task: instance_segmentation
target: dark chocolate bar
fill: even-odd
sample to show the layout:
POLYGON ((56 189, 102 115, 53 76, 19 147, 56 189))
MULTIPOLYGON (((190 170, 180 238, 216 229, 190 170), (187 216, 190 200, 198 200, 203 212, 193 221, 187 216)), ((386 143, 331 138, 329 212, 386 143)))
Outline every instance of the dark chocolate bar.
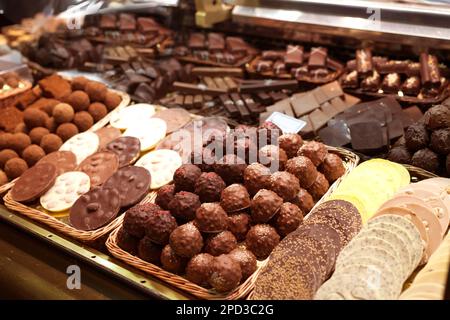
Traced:
POLYGON ((295 67, 299 67, 302 65, 303 61, 303 48, 302 46, 298 46, 288 45, 287 47, 286 54, 284 58, 285 65, 289 68, 295 67))
POLYGON ((202 33, 191 33, 188 42, 188 47, 195 50, 199 49, 203 49, 206 47, 205 42, 205 35, 202 33))
POLYGON ((226 40, 226 45, 228 50, 233 53, 240 52, 246 53, 248 49, 249 46, 248 45, 242 38, 238 37, 227 37, 226 40))
POLYGON ((368 121, 364 122, 353 123, 349 126, 351 137, 351 143, 353 149, 364 153, 377 153, 388 147, 387 130, 381 126, 380 122, 376 121, 368 121))
POLYGON ((196 109, 202 108, 203 104, 203 96, 198 94, 194 96, 193 104, 194 108, 198 108, 196 109))
POLYGON ((194 106, 194 97, 191 95, 186 95, 184 101, 184 107, 187 109, 192 109, 194 106))
POLYGON ((311 48, 311 50, 308 62, 308 67, 311 69, 322 68, 326 66, 327 56, 327 48, 321 47, 314 47, 316 48, 311 48))
POLYGON ((252 115, 256 115, 266 110, 266 108, 257 104, 249 94, 243 94, 241 96, 246 106, 252 115))
POLYGON ((257 92, 262 90, 267 91, 274 91, 286 89, 287 90, 296 90, 298 87, 298 82, 295 80, 264 80, 256 84, 247 84, 249 85, 244 84, 240 86, 240 92, 243 93, 248 93, 257 92))
POLYGON ((422 83, 424 87, 431 88, 436 88, 440 86, 441 80, 440 72, 439 68, 439 64, 436 56, 425 53, 420 54, 420 66, 421 64, 420 72, 422 83))
POLYGON ((173 83, 173 89, 188 94, 192 94, 219 95, 227 92, 226 90, 215 88, 207 87, 206 85, 202 84, 197 84, 199 85, 189 83, 177 82, 177 81, 173 83))
POLYGON ((233 117, 237 116, 239 115, 239 111, 237 107, 234 103, 229 95, 225 94, 221 95, 220 94, 219 98, 226 111, 233 117))
POLYGON ((217 77, 215 76, 224 77, 241 77, 243 76, 243 72, 242 68, 232 68, 206 67, 195 67, 191 70, 193 74, 199 76, 204 76, 217 77))
POLYGON ((356 68, 357 72, 361 74, 366 75, 370 74, 373 70, 373 68, 372 55, 371 50, 366 48, 367 49, 364 49, 356 50, 356 68))
POLYGON ((246 119, 248 119, 250 116, 250 112, 247 108, 242 98, 239 94, 235 93, 232 93, 230 96, 239 111, 241 118, 246 119))
POLYGON ((211 51, 225 50, 225 40, 223 35, 222 34, 210 32, 209 34, 208 32, 208 49, 211 51))
POLYGON ((390 61, 381 61, 377 63, 377 71, 382 74, 395 73, 406 73, 406 72, 408 68, 408 61, 388 60, 390 61))
POLYGON ((263 51, 261 56, 263 60, 270 60, 274 61, 279 60, 284 60, 285 54, 285 53, 286 52, 282 51, 266 50, 268 51, 263 51))

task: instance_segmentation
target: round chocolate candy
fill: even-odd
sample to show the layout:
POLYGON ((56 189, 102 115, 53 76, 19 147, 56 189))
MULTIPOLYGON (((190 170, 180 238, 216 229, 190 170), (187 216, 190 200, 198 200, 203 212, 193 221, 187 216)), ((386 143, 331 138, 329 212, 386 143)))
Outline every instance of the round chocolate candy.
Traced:
POLYGON ((106 150, 113 152, 119 157, 119 166, 122 167, 133 164, 138 158, 140 154, 140 148, 141 150, 140 142, 138 138, 127 136, 123 136, 125 137, 120 137, 114 140, 106 145, 106 150))
POLYGON ((122 135, 121 131, 119 129, 112 127, 104 127, 94 132, 98 135, 99 139, 99 149, 103 149, 104 148, 111 142, 118 138, 122 135))
POLYGON ((87 158, 80 164, 79 169, 90 177, 91 186, 97 186, 102 185, 105 181, 111 177, 111 175, 117 171, 119 167, 119 158, 115 153, 107 151, 101 151, 95 153, 87 158))
POLYGON ((56 151, 51 153, 50 153, 45 156, 39 160, 38 164, 47 163, 53 164, 56 168, 58 176, 66 172, 74 171, 77 166, 76 157, 74 153, 70 151, 56 151))

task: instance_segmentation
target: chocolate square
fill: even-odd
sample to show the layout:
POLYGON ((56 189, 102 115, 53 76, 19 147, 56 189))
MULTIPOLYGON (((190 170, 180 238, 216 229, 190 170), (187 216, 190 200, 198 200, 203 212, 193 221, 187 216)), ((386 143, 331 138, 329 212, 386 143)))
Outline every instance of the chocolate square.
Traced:
POLYGON ((324 126, 325 126, 328 121, 329 119, 330 121, 330 117, 321 110, 319 109, 317 109, 315 110, 309 114, 309 116, 312 126, 313 130, 316 132, 324 126))
POLYGON ((287 47, 286 54, 284 58, 284 62, 288 68, 299 67, 300 67, 303 62, 303 48, 302 46, 298 46, 288 45, 287 47))
POLYGON ((330 119, 339 113, 340 111, 333 107, 333 105, 328 102, 324 102, 326 103, 322 104, 320 109, 327 115, 330 119))
POLYGON ((331 120, 328 122, 328 126, 320 130, 318 134, 324 144, 331 146, 337 147, 341 147, 350 143, 351 141, 350 131, 345 121, 339 120, 331 120))
POLYGON ((220 51, 225 49, 225 40, 223 35, 219 33, 215 33, 212 32, 208 33, 208 49, 212 51, 220 51))
POLYGON ((188 47, 194 50, 203 49, 206 47, 205 42, 205 35, 202 33, 191 33, 188 42, 188 47))
POLYGON ((321 68, 326 67, 327 55, 327 53, 328 49, 323 47, 313 47, 315 48, 311 48, 311 50, 308 63, 308 67, 311 69, 321 68))
POLYGON ((308 113, 316 109, 320 106, 316 99, 315 99, 314 95, 309 92, 308 93, 302 94, 294 94, 291 99, 291 103, 293 107, 295 115, 299 117, 308 113))

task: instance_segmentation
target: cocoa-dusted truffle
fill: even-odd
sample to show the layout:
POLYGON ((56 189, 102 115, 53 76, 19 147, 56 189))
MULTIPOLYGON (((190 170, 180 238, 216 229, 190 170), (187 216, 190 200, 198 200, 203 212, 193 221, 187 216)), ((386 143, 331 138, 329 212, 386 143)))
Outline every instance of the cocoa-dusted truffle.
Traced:
POLYGON ((19 123, 16 127, 15 126, 14 133, 23 133, 28 134, 29 132, 29 131, 25 123, 19 123))
POLYGON ((178 227, 171 233, 169 241, 171 247, 177 255, 188 258, 192 257, 197 254, 200 253, 203 247, 203 239, 201 233, 193 223, 188 223, 178 227))
POLYGON ((105 100, 105 97, 108 90, 107 89, 106 85, 103 84, 99 82, 93 81, 89 81, 85 86, 85 90, 89 97, 92 102, 98 101, 101 102, 105 100))
POLYGON ((72 123, 63 123, 58 126, 56 130, 56 134, 64 141, 66 141, 72 137, 73 136, 79 133, 77 126, 72 123))
POLYGON ((253 163, 248 165, 244 172, 244 184, 248 191, 250 195, 254 195, 261 189, 269 188, 269 181, 271 173, 270 169, 259 163, 253 163))
POLYGON ((244 248, 239 248, 232 250, 229 254, 229 256, 240 264, 241 269, 242 273, 242 281, 244 281, 249 277, 256 271, 257 267, 257 261, 255 255, 250 251, 244 248))
POLYGON ((329 183, 325 176, 321 173, 319 172, 318 176, 317 176, 316 180, 310 188, 308 188, 308 191, 315 200, 318 200, 328 191, 329 187, 329 183))
POLYGON ((8 178, 5 172, 1 170, 0 171, 0 186, 1 186, 7 183, 8 182, 8 178))
POLYGON ((214 257, 207 253, 201 253, 194 256, 188 263, 186 269, 186 278, 190 281, 199 285, 203 287, 209 287, 208 281, 213 269, 214 257))
POLYGON ((113 92, 108 91, 105 96, 104 103, 109 111, 111 111, 115 108, 120 104, 122 100, 120 96, 117 94, 113 92))
POLYGON ((32 143, 35 144, 39 145, 41 141, 42 137, 50 133, 48 129, 43 127, 35 127, 37 128, 33 128, 29 133, 29 136, 31 140, 32 143))
POLYGON ((27 147, 31 144, 31 140, 27 134, 23 133, 16 133, 12 135, 10 142, 11 149, 12 149, 17 152, 20 153, 27 147))
POLYGON ((122 228, 118 231, 117 238, 117 245, 122 249, 128 252, 133 255, 137 255, 139 242, 141 240, 138 238, 133 236, 126 231, 122 228))
POLYGON ((72 90, 83 90, 85 89, 85 85, 90 81, 88 79, 82 76, 77 76, 72 79, 71 84, 72 90))
POLYGON ((244 160, 240 158, 234 154, 227 154, 216 162, 216 164, 214 167, 215 172, 224 180, 226 184, 239 183, 243 182, 244 169, 245 170, 247 166, 244 160))
POLYGON ((50 117, 46 120, 45 124, 45 128, 46 128, 52 133, 56 131, 57 125, 55 119, 52 117, 50 117))
POLYGON ((258 260, 263 260, 267 258, 279 242, 280 241, 280 237, 276 231, 272 226, 265 224, 259 224, 252 227, 247 234, 246 239, 246 245, 249 250, 256 256, 258 260))
POLYGON ((279 235, 283 237, 296 230, 300 224, 303 220, 303 216, 302 212, 299 207, 291 203, 287 202, 283 203, 279 211, 274 220, 274 225, 279 235))
POLYGON ((299 150, 297 155, 300 156, 304 156, 309 158, 317 168, 324 160, 328 152, 325 145, 322 143, 315 141, 311 141, 303 144, 299 150))
POLYGON ((221 292, 226 292, 236 288, 239 284, 242 278, 242 273, 241 269, 240 264, 228 255, 221 255, 214 258, 213 266, 211 275, 209 279, 209 283, 216 291, 221 292))
POLYGON ((28 168, 26 161, 20 158, 12 158, 6 162, 4 167, 4 171, 8 177, 11 180, 21 176, 28 168))
POLYGON ((140 240, 140 241, 138 245, 138 257, 145 261, 150 262, 150 263, 159 265, 160 263, 160 259, 162 250, 161 246, 158 245, 151 241, 150 237, 145 237, 140 240))
POLYGON ((162 209, 158 206, 151 203, 147 203, 145 204, 138 204, 127 210, 125 214, 123 222, 123 229, 133 236, 139 238, 144 238, 145 232, 146 224, 150 216, 162 209))
POLYGON ((304 188, 308 188, 313 184, 317 177, 318 172, 315 166, 312 161, 308 158, 303 156, 298 156, 288 160, 286 164, 286 171, 294 175, 299 179, 300 185, 304 188))
POLYGON ((442 128, 446 128, 450 127, 450 107, 445 105, 436 105, 427 110, 424 115, 424 122, 427 129, 432 130, 442 128))
POLYGON ((22 157, 27 163, 29 167, 33 166, 36 163, 42 158, 46 155, 45 154, 44 150, 39 146, 33 144, 24 149, 22 153, 22 157))
POLYGON ((194 219, 196 211, 201 205, 200 201, 199 196, 193 193, 185 191, 181 191, 176 193, 173 198, 169 204, 169 208, 170 212, 174 215, 174 217, 182 221, 189 221, 194 219))
POLYGON ((221 193, 226 186, 222 178, 217 174, 213 172, 205 172, 200 175, 195 185, 195 193, 199 195, 201 202, 216 202, 220 201, 220 197, 221 193))
POLYGON ((281 197, 282 197, 284 201, 289 201, 293 199, 298 193, 300 189, 300 184, 298 178, 292 174, 288 172, 284 171, 280 171, 272 174, 270 178, 270 190, 276 193, 281 197))
POLYGON ((94 121, 92 117, 88 112, 84 111, 76 112, 73 121, 73 123, 77 126, 80 132, 83 132, 87 130, 93 126, 94 121))
POLYGON ((7 148, 11 148, 11 141, 13 134, 11 133, 0 133, 0 150, 6 149, 7 148))
MULTIPOLYGON (((268 145, 273 144, 271 145, 276 145, 278 142, 278 137, 282 135, 282 132, 280 128, 273 123, 271 122, 264 122, 263 124, 258 127, 257 131, 258 137, 258 141, 266 141, 268 145)), ((262 147, 264 146, 259 146, 262 147)))
POLYGON ((186 266, 188 261, 187 259, 179 256, 174 252, 170 246, 171 245, 166 245, 162 251, 161 256, 161 260, 162 268, 168 271, 176 274, 180 274, 184 272, 186 266))
POLYGON ((444 155, 446 155, 450 153, 450 126, 449 128, 445 128, 436 130, 431 134, 430 144, 430 148, 437 153, 444 155))
POLYGON ((406 146, 410 151, 414 152, 427 146, 429 142, 429 136, 427 131, 425 127, 422 123, 416 123, 411 125, 406 129, 405 134, 405 142, 406 146))
POLYGON ((18 158, 19 157, 17 153, 14 150, 10 149, 5 149, 0 151, 0 169, 3 169, 7 161, 14 158, 18 158))
POLYGON ((230 252, 237 247, 237 241, 234 235, 229 231, 223 231, 219 233, 212 235, 208 237, 205 243, 205 252, 210 254, 214 256, 218 256, 222 254, 225 254, 230 252))
POLYGON ((283 202, 283 199, 274 192, 266 189, 260 189, 257 193, 253 198, 251 202, 251 218, 254 223, 263 223, 267 222, 277 213, 283 202))
POLYGON ((345 167, 343 162, 341 158, 337 155, 332 153, 328 153, 320 167, 321 172, 322 172, 330 183, 334 182, 342 176, 344 175, 345 171, 345 167))
POLYGON ((67 103, 72 106, 73 110, 76 112, 83 111, 87 110, 90 104, 90 100, 88 95, 85 92, 77 90, 78 91, 73 91, 68 97, 66 100, 67 103))
POLYGON ((169 211, 157 210, 159 211, 154 211, 149 215, 147 220, 145 224, 145 232, 146 236, 150 238, 154 242, 158 244, 163 245, 167 244, 169 240, 169 237, 173 230, 178 226, 176 221, 169 211))
POLYGON ((412 165, 426 170, 430 172, 437 173, 439 168, 439 159, 436 153, 427 148, 419 150, 413 155, 411 163, 412 165))
POLYGON ((65 103, 59 103, 54 107, 52 115, 55 120, 56 123, 58 124, 70 122, 74 119, 74 111, 72 107, 69 104, 65 103))
POLYGON ((55 134, 48 134, 41 138, 40 148, 41 147, 46 153, 46 154, 59 150, 59 149, 63 143, 62 139, 57 135, 55 134))
POLYGON ((250 205, 251 200, 246 188, 240 184, 232 184, 224 189, 221 194, 221 200, 220 204, 225 211, 229 213, 239 211, 243 209, 248 208, 250 205))
POLYGON ((27 127, 27 128, 31 130, 32 128, 39 127, 44 127, 45 123, 48 118, 48 116, 45 112, 35 108, 28 108, 24 111, 23 116, 23 120, 27 127))
POLYGON ((284 150, 289 158, 291 158, 296 156, 298 151, 303 144, 303 140, 301 136, 297 134, 282 134, 278 139, 278 143, 280 148, 284 150))
POLYGON ((195 165, 191 164, 184 164, 175 171, 173 179, 175 183, 177 190, 182 191, 180 190, 192 192, 195 190, 195 186, 196 182, 202 173, 199 167, 195 165))
POLYGON ((388 154, 387 159, 394 162, 405 164, 410 164, 411 162, 412 155, 409 151, 405 146, 399 146, 391 149, 388 154))
POLYGON ((266 145, 259 150, 258 157, 260 163, 270 168, 271 172, 275 172, 279 170, 284 170, 286 163, 288 159, 285 151, 277 146, 273 145, 266 145))
POLYGON ((227 219, 228 217, 226 213, 219 203, 203 203, 196 211, 195 219, 195 223, 199 230, 206 233, 211 233, 220 232, 227 229, 227 219))
POLYGON ((90 104, 88 110, 88 111, 93 118, 94 122, 96 122, 100 120, 106 116, 108 112, 106 107, 103 103, 97 102, 93 102, 95 103, 90 104))
POLYGON ((175 185, 165 185, 160 188, 157 192, 157 196, 155 200, 155 203, 165 210, 169 210, 169 206, 170 200, 171 202, 174 197, 175 191, 175 185))
POLYGON ((61 102, 55 99, 41 98, 27 108, 37 108, 45 112, 48 116, 52 116, 52 114, 54 106, 55 106, 61 102))
POLYGON ((302 211, 305 215, 310 212, 310 211, 314 206, 314 200, 307 190, 300 188, 300 190, 296 197, 292 200, 292 203, 298 206, 302 211))

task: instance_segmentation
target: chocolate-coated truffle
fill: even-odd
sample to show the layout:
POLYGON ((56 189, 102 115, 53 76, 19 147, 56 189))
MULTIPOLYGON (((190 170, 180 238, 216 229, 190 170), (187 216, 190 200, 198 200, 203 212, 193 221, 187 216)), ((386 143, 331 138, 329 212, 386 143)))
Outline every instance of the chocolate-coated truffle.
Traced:
POLYGON ((430 148, 437 153, 444 155, 446 155, 450 153, 450 128, 442 128, 444 129, 439 129, 432 132, 430 142, 430 148))
POLYGON ((18 153, 20 153, 27 147, 31 144, 31 140, 27 134, 23 133, 16 133, 12 135, 10 142, 11 149, 12 149, 18 153))
POLYGON ((32 128, 39 127, 44 127, 45 123, 48 118, 48 116, 45 112, 35 108, 29 108, 24 111, 23 116, 23 120, 27 126, 30 131, 32 128))
POLYGON ((220 197, 221 193, 226 186, 226 185, 222 178, 217 174, 213 172, 205 172, 200 175, 195 185, 195 193, 199 195, 201 202, 216 202, 220 201, 220 197))
POLYGON ((191 164, 184 164, 175 171, 173 179, 177 190, 182 191, 180 190, 192 192, 195 190, 195 185, 202 172, 201 172, 200 168, 195 165, 191 164))
POLYGON ((82 76, 77 76, 72 79, 71 84, 72 90, 83 90, 85 89, 85 85, 90 81, 88 79, 82 76))
POLYGON ((318 200, 328 191, 329 187, 329 183, 328 181, 323 174, 319 172, 318 176, 317 176, 316 180, 310 188, 308 188, 308 191, 311 195, 316 201, 318 200))
POLYGON ((200 201, 199 196, 193 193, 185 191, 181 191, 176 193, 173 198, 169 204, 169 209, 173 216, 181 221, 189 221, 194 219, 196 211, 201 205, 200 201))
POLYGON ((120 104, 122 100, 120 96, 117 94, 113 92, 108 91, 105 96, 104 103, 109 111, 111 111, 115 108, 120 104))
POLYGON ((405 164, 410 164, 411 162, 412 155, 409 151, 405 146, 399 146, 391 149, 388 154, 387 159, 394 162, 405 164))
POLYGON ((250 215, 246 213, 238 213, 232 215, 228 217, 228 230, 235 236, 238 241, 242 241, 244 240, 247 233, 250 228, 250 215))
POLYGON ((246 188, 240 184, 233 184, 223 189, 221 196, 221 200, 220 204, 225 211, 229 213, 239 211, 243 209, 248 208, 250 205, 251 200, 246 188))
POLYGON ((240 264, 228 255, 221 255, 214 258, 213 266, 213 270, 209 279, 209 283, 216 291, 221 292, 226 292, 236 288, 239 284, 242 278, 242 272, 240 266, 240 264))
POLYGON ((240 264, 241 269, 242 273, 242 281, 244 281, 249 277, 256 271, 257 267, 257 261, 255 255, 250 251, 244 248, 236 248, 229 253, 229 256, 240 264))
POLYGON ((294 204, 285 201, 282 205, 277 215, 275 216, 274 225, 279 235, 283 237, 296 230, 303 220, 303 216, 302 212, 300 208, 294 204))
POLYGON ((344 175, 345 171, 345 167, 343 162, 341 158, 337 155, 332 153, 328 153, 323 162, 320 166, 320 168, 319 168, 329 182, 332 183, 344 175))
POLYGON ((199 230, 206 233, 211 233, 220 232, 227 229, 227 219, 228 217, 226 213, 219 203, 204 203, 197 209, 195 219, 195 223, 199 230))
POLYGON ((260 189, 264 189, 269 187, 269 181, 271 173, 270 169, 259 163, 253 163, 248 165, 244 172, 244 184, 248 191, 250 195, 256 194, 260 189))
POLYGON ((77 126, 72 123, 63 123, 58 126, 56 130, 56 134, 64 141, 66 141, 75 135, 79 133, 77 126))
POLYGON ((208 281, 213 269, 214 257, 207 253, 201 253, 194 256, 188 263, 186 269, 186 278, 190 281, 203 287, 209 287, 208 281))
POLYGON ((263 223, 267 222, 277 213, 283 202, 283 199, 274 192, 266 189, 260 189, 257 193, 253 198, 251 202, 251 218, 254 223, 263 223))
POLYGON ((76 112, 83 111, 87 110, 90 104, 90 100, 88 95, 84 92, 79 90, 75 91, 73 91, 68 97, 66 101, 67 101, 68 104, 72 106, 73 110, 76 112))
POLYGON ((0 150, 7 149, 7 148, 11 148, 11 141, 13 134, 9 133, 0 133, 0 150))
POLYGON ((407 148, 412 152, 414 152, 420 149, 427 147, 427 146, 429 142, 429 138, 428 133, 424 125, 420 123, 415 123, 408 127, 405 132, 405 143, 407 148))
POLYGON ((215 172, 224 180, 226 184, 241 183, 243 182, 243 178, 244 172, 247 166, 244 160, 240 158, 234 154, 227 154, 216 162, 216 164, 214 167, 215 172))
POLYGON ((74 119, 74 111, 72 107, 68 104, 66 103, 60 103, 54 107, 52 115, 55 120, 56 123, 58 124, 70 122, 74 119))
POLYGON ((103 103, 97 102, 93 102, 95 103, 90 104, 88 110, 88 111, 91 115, 93 118, 94 122, 96 122, 100 120, 106 116, 108 112, 106 107, 103 103))
POLYGON ((173 230, 178 226, 176 221, 169 211, 157 210, 159 211, 153 211, 153 213, 148 216, 148 219, 145 224, 145 232, 146 236, 150 238, 154 242, 158 244, 163 245, 167 244, 169 240, 169 237, 173 230))
POLYGON ((270 185, 269 189, 276 193, 281 197, 282 197, 284 201, 289 201, 293 199, 298 193, 300 189, 300 184, 298 178, 292 174, 288 172, 284 171, 280 171, 272 174, 269 181, 270 185))
POLYGON ((0 151, 0 169, 3 169, 7 161, 14 158, 18 158, 19 157, 17 153, 14 150, 10 149, 5 149, 0 151))
POLYGON ((426 170, 430 172, 437 173, 439 169, 439 159, 436 153, 427 148, 419 150, 413 155, 411 163, 412 165, 426 170))
POLYGON ((138 245, 138 257, 145 261, 150 262, 150 263, 159 265, 160 263, 160 259, 162 250, 161 246, 158 245, 151 241, 150 237, 145 237, 140 240, 140 241, 138 245))
POLYGON ((85 86, 85 90, 89 97, 92 102, 98 101, 102 103, 105 99, 106 94, 108 90, 107 89, 106 85, 103 84, 99 82, 93 81, 89 81, 85 86))
POLYGON ((280 148, 284 150, 289 158, 291 158, 296 156, 298 151, 303 144, 303 140, 301 136, 297 134, 282 134, 278 139, 278 143, 280 148))
POLYGON ((0 186, 1 186, 7 183, 8 182, 8 178, 5 172, 1 170, 0 171, 0 186))
POLYGON ((267 258, 279 242, 280 241, 280 237, 276 231, 272 226, 265 224, 259 224, 252 227, 247 234, 246 239, 246 245, 249 250, 256 256, 258 260, 262 260, 267 258))
POLYGON ((25 172, 28 168, 26 161, 20 158, 12 158, 6 162, 4 167, 4 171, 8 177, 11 180, 21 176, 23 172, 25 172))
POLYGON ((139 242, 141 240, 138 238, 133 236, 126 231, 122 228, 118 231, 117 238, 117 245, 122 249, 128 252, 133 255, 137 255, 139 242))
POLYGON ((42 137, 40 145, 42 149, 46 152, 46 154, 59 150, 59 149, 63 143, 62 139, 57 135, 55 134, 48 134, 43 137, 42 137))
POLYGON ((260 163, 270 168, 271 172, 275 172, 279 170, 284 170, 286 163, 288 159, 285 151, 277 146, 273 145, 266 145, 260 149, 258 154, 260 163))
POLYGON ((43 127, 35 127, 37 128, 33 128, 29 133, 29 136, 31 140, 32 143, 35 144, 39 145, 41 141, 42 137, 50 133, 48 129, 43 127))
POLYGON ((188 261, 187 259, 179 256, 174 252, 170 246, 171 245, 166 245, 162 251, 161 256, 161 262, 162 268, 168 271, 176 274, 180 274, 184 272, 186 266, 188 261))
POLYGON ((42 158, 46 155, 45 154, 44 150, 39 146, 33 144, 24 149, 22 153, 22 157, 27 163, 29 167, 33 166, 36 163, 42 158))
POLYGON ((303 144, 299 150, 297 155, 300 156, 304 156, 310 159, 316 167, 322 163, 326 156, 328 152, 325 145, 322 143, 315 141, 311 141, 304 144, 303 144))
POLYGON ((93 126, 94 121, 92 117, 88 112, 84 111, 76 112, 73 121, 73 123, 77 126, 80 132, 83 132, 87 130, 93 126))
POLYGON ((298 206, 302 211, 305 215, 310 212, 310 211, 314 206, 314 200, 307 190, 300 188, 300 190, 296 197, 292 200, 292 203, 298 206))
POLYGON ((45 124, 45 128, 46 128, 52 133, 56 131, 57 125, 55 119, 52 117, 50 117, 46 120, 45 124))
POLYGON ((144 204, 138 204, 127 210, 125 214, 123 222, 123 229, 133 236, 139 238, 144 238, 145 232, 146 224, 150 216, 161 210, 160 206, 150 203, 144 204))
POLYGON ((169 210, 169 202, 173 200, 175 192, 175 185, 171 184, 173 185, 166 185, 161 187, 157 192, 157 196, 155 200, 155 203, 165 210, 169 210))
POLYGON ((225 254, 230 252, 237 247, 237 241, 234 235, 229 231, 223 231, 219 233, 212 235, 208 237, 205 243, 205 252, 210 254, 214 256, 218 256, 222 254, 225 254))
POLYGON ((445 105, 436 105, 427 110, 424 115, 424 120, 426 128, 430 130, 433 130, 441 128, 446 128, 450 127, 450 107, 445 105))
POLYGON ((300 185, 304 188, 308 188, 313 184, 317 177, 318 172, 317 169, 313 163, 309 158, 302 156, 298 156, 288 160, 286 164, 286 171, 294 175, 299 179, 300 185))
MULTIPOLYGON (((263 124, 259 126, 257 130, 258 136, 258 141, 259 141, 265 140, 269 146, 271 144, 275 146, 278 142, 278 137, 282 135, 282 132, 280 128, 273 123, 271 122, 264 122, 263 124)), ((262 145, 259 147, 263 147, 262 145)))
POLYGON ((171 233, 169 241, 171 247, 177 255, 188 258, 192 257, 197 254, 200 253, 203 247, 203 240, 202 236, 200 232, 195 225, 191 223, 187 223, 178 227, 171 233))

